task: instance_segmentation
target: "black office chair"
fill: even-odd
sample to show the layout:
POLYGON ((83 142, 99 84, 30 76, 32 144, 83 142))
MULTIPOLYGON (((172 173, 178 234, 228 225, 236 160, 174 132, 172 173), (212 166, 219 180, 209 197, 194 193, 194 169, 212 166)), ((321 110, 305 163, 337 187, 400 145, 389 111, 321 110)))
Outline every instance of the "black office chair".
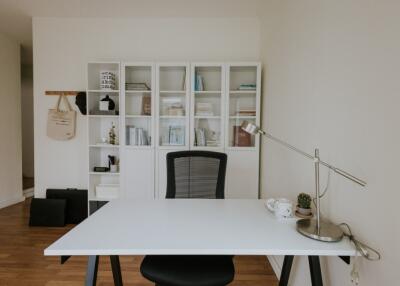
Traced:
MULTIPOLYGON (((179 152, 172 152, 167 154, 167 199, 184 198, 224 199, 224 188, 227 158, 226 154, 217 152, 199 151, 181 151, 179 152)), ((141 265, 141 272, 144 277, 160 286, 221 286, 229 284, 234 278, 234 268, 232 256, 194 255, 148 255, 144 259, 141 265)))

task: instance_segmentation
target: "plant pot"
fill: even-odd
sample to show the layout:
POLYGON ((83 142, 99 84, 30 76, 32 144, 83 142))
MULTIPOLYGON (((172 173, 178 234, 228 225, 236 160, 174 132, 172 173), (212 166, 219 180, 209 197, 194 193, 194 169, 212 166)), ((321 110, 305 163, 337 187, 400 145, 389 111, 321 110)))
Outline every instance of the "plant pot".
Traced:
POLYGON ((302 215, 308 216, 311 215, 312 209, 310 208, 302 208, 299 206, 297 206, 297 212, 302 215))

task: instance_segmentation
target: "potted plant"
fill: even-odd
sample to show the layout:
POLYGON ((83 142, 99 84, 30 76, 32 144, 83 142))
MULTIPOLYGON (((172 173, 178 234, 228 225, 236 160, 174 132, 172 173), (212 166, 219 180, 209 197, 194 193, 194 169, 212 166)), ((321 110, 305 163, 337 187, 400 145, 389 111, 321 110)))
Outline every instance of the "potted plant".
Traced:
POLYGON ((311 215, 311 203, 312 199, 311 196, 305 193, 300 193, 298 196, 298 202, 297 209, 298 213, 302 215, 307 216, 311 215))

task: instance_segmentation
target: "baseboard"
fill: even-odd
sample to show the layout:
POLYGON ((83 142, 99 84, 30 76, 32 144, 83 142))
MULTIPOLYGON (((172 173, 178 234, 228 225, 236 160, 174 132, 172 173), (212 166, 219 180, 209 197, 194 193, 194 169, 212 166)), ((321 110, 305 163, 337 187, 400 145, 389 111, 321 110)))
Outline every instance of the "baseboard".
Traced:
POLYGON ((282 271, 281 264, 280 266, 275 257, 276 256, 267 256, 267 258, 277 277, 279 280, 281 273, 281 269, 282 271))
POLYGON ((24 190, 23 189, 23 194, 25 198, 29 198, 34 196, 34 188, 29 188, 24 190))
POLYGON ((25 197, 24 196, 20 196, 22 197, 12 198, 5 200, 0 201, 0 209, 3 208, 7 207, 11 205, 16 204, 25 200, 25 197))

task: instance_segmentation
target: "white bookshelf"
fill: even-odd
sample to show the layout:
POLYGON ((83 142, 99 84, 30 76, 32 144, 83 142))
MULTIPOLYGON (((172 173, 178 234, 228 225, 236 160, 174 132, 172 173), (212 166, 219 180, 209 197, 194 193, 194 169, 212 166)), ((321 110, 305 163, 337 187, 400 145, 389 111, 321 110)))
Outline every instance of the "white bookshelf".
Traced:
POLYGON ((259 62, 170 62, 164 63, 142 62, 107 62, 88 63, 88 82, 87 91, 88 113, 88 150, 89 154, 88 177, 89 201, 104 201, 95 194, 95 186, 101 184, 115 184, 120 186, 119 196, 129 198, 165 198, 166 182, 166 154, 173 151, 190 150, 208 150, 228 153, 228 162, 226 180, 226 198, 258 198, 259 140, 251 136, 249 143, 242 146, 235 141, 234 130, 245 120, 260 124, 261 68, 259 62), (116 72, 118 79, 117 89, 105 91, 100 89, 99 74, 101 70, 111 70, 116 72), (119 114, 112 115, 97 114, 94 110, 100 99, 108 96, 115 101, 119 114), (120 158, 119 172, 94 172, 92 167, 105 165, 109 154, 120 158), (119 141, 117 145, 103 144, 102 139, 107 136, 111 123, 115 125, 119 141), (141 129, 147 137, 147 143, 141 144, 132 139, 133 134, 129 128, 141 129), (195 129, 204 129, 207 137, 205 146, 199 145, 195 135, 195 129), (196 84, 196 78, 200 74, 204 86, 200 89, 196 84), (242 84, 255 86, 254 90, 239 90, 242 84), (144 83, 147 88, 138 90, 131 88, 139 83, 144 83), (148 108, 142 108, 145 99, 148 108), (177 135, 183 137, 179 140, 173 137, 177 135))
POLYGON ((121 69, 122 111, 123 131, 122 137, 123 155, 124 157, 122 169, 122 179, 125 197, 130 198, 137 198, 154 199, 154 186, 155 170, 154 166, 155 150, 155 106, 156 96, 155 65, 151 62, 127 62, 122 64, 121 69), (136 85, 138 84, 145 84, 144 88, 136 85), (140 90, 133 90, 137 88, 140 90))
POLYGON ((226 198, 259 198, 259 180, 259 137, 241 133, 240 127, 243 121, 248 121, 253 122, 260 126, 260 109, 261 87, 261 65, 257 62, 238 62, 236 63, 228 63, 226 66, 226 87, 227 93, 225 105, 226 106, 225 135, 225 151, 228 156, 228 160, 226 178, 226 198), (250 85, 254 85, 254 90, 240 90, 241 85, 250 85), (238 139, 244 137, 245 140, 238 139))
POLYGON ((189 150, 190 106, 190 64, 186 62, 165 62, 156 64, 156 144, 155 165, 156 175, 155 198, 165 198, 166 182, 166 154, 173 151, 189 150), (177 136, 181 140, 175 140, 177 136))
POLYGON ((121 159, 120 148, 120 138, 121 122, 119 113, 120 111, 120 66, 119 62, 92 62, 87 64, 87 86, 86 90, 87 98, 87 115, 88 169, 88 187, 89 209, 90 211, 90 202, 95 201, 107 201, 108 199, 100 198, 96 196, 96 186, 103 184, 107 184, 120 185, 120 172, 95 172, 93 167, 108 167, 108 155, 114 156, 119 160, 121 159), (102 90, 100 87, 100 71, 110 71, 114 73, 116 77, 116 85, 114 89, 110 90, 102 90), (99 101, 107 96, 115 102, 115 110, 114 114, 104 114, 99 109, 99 101), (116 139, 117 143, 113 145, 102 142, 108 140, 110 128, 115 125, 116 139))

